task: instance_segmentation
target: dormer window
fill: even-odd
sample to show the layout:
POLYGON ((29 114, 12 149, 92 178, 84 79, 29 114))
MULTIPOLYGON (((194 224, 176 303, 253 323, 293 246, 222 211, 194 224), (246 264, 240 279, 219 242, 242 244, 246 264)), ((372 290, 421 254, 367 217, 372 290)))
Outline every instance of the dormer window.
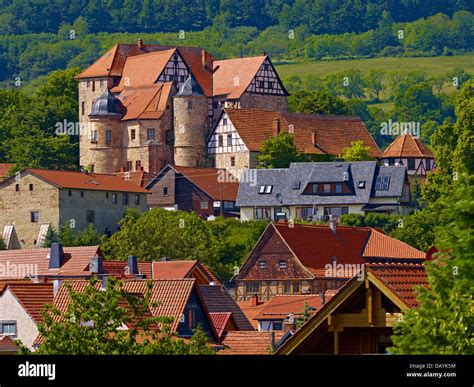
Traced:
POLYGON ((379 175, 378 177, 377 175, 376 181, 375 190, 388 190, 389 188, 390 180, 390 176, 385 176, 379 175))
POLYGON ((266 269, 266 261, 264 260, 260 260, 259 263, 259 269, 266 269))
POLYGON ((267 187, 266 185, 265 193, 267 194, 271 194, 273 186, 272 185, 268 185, 267 187))
POLYGON ((342 184, 338 183, 335 186, 335 193, 342 193, 342 184))
POLYGON ((318 184, 313 184, 312 187, 312 192, 313 194, 317 194, 318 192, 318 184))
POLYGON ((287 267, 287 261, 285 260, 279 260, 279 269, 286 269, 287 267))
POLYGON ((265 185, 261 185, 259 189, 259 194, 263 194, 265 191, 265 185))
POLYGON ((323 187, 324 193, 329 193, 331 192, 331 188, 330 184, 324 184, 323 187))
POLYGON ((358 184, 358 188, 361 189, 365 189, 366 182, 364 181, 359 181, 358 184))

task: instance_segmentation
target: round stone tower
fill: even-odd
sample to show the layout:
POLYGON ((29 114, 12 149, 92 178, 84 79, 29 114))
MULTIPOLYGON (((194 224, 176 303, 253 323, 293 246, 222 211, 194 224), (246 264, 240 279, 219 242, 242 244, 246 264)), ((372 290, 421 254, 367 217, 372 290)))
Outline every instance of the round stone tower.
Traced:
POLYGON ((123 139, 121 123, 121 119, 125 112, 125 109, 120 101, 107 88, 102 95, 93 102, 92 110, 89 116, 90 123, 85 131, 81 136, 81 161, 84 167, 92 166, 95 173, 111 173, 119 170, 123 165, 123 151, 122 147, 123 139))
POLYGON ((208 126, 208 102, 203 90, 191 74, 174 97, 173 105, 174 109, 174 161, 176 166, 193 167, 204 167, 206 162, 206 138, 208 126))

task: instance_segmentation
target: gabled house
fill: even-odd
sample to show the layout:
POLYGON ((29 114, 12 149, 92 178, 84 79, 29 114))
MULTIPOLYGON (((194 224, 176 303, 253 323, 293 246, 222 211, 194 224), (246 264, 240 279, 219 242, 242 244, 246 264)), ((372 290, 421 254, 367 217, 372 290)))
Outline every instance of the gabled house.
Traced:
POLYGON ((287 295, 296 294, 300 295, 319 294, 329 289, 335 290, 340 288, 350 279, 361 271, 362 265, 367 263, 390 262, 418 263, 423 262, 426 256, 424 252, 418 250, 375 229, 366 227, 351 227, 339 226, 332 221, 329 226, 298 224, 270 223, 232 280, 235 287, 236 301, 248 300, 256 296, 259 301, 267 301, 278 295, 287 295))
POLYGON ((25 169, 19 174, 8 178, 0 183, 0 225, 7 248, 12 249, 42 247, 48 230, 51 226, 58 230, 60 226, 68 224, 73 231, 82 231, 92 224, 101 234, 118 230, 118 223, 128 208, 136 208, 142 211, 147 209, 146 198, 148 191, 141 187, 116 175, 35 169, 25 169))
POLYGON ((411 210, 409 183, 406 168, 398 166, 378 166, 375 161, 365 161, 363 162, 335 162, 291 163, 290 167, 285 169, 257 169, 252 171, 255 175, 255 179, 244 179, 240 182, 236 205, 240 208, 241 220, 259 219, 280 220, 302 219, 307 220, 328 220, 330 216, 336 218, 343 214, 364 214, 369 212, 405 214, 411 210))
POLYGON ((48 284, 44 283, 40 284, 29 283, 7 282, 0 287, 0 336, 6 335, 13 339, 17 339, 21 341, 23 345, 32 349, 34 341, 38 334, 38 325, 42 319, 42 309, 47 304, 52 303, 53 299, 53 283, 48 284))
POLYGON ((276 354, 363 354, 386 353, 386 349, 391 346, 390 337, 393 333, 393 326, 402 319, 405 311, 418 305, 415 286, 427 286, 428 282, 425 270, 423 265, 410 263, 382 263, 380 264, 368 264, 363 268, 364 273, 362 281, 355 277, 349 281, 319 310, 299 329, 283 343, 279 344, 276 354))
MULTIPOLYGON (((189 338, 193 335, 196 328, 200 325, 209 337, 210 342, 217 343, 220 341, 198 287, 197 288, 195 279, 164 279, 160 280, 151 280, 151 299, 150 314, 154 317, 168 317, 172 319, 170 326, 171 332, 176 333, 178 337, 185 338, 189 338)), ((54 304, 62 313, 66 312, 68 307, 71 302, 68 289, 63 284, 54 298, 54 304)), ((135 295, 144 294, 147 290, 147 281, 139 280, 126 280, 123 282, 124 290, 129 293, 135 295)), ((83 292, 89 282, 87 281, 69 281, 68 283, 73 291, 78 292, 83 292)), ((35 345, 40 345, 44 341, 44 337, 38 336, 35 341, 35 345)), ((96 286, 104 286, 99 284, 96 286)))
POLYGON ((218 280, 214 275, 207 267, 196 260, 175 260, 164 259, 152 262, 152 279, 175 279, 194 278, 198 285, 220 284, 218 280))
POLYGON ((318 159, 322 161, 329 160, 343 153, 345 147, 351 147, 351 141, 362 140, 366 146, 370 146, 370 155, 374 157, 380 157, 382 153, 359 117, 319 115, 292 113, 282 110, 272 110, 269 105, 262 110, 255 108, 224 108, 207 140, 207 151, 214 167, 219 168, 224 168, 231 171, 257 168, 257 157, 260 153, 265 140, 275 137, 281 132, 286 132, 292 134, 298 152, 307 156, 308 160, 318 159))
POLYGON ((239 184, 233 176, 225 173, 225 170, 212 168, 192 168, 167 165, 146 187, 151 193, 148 198, 148 203, 149 207, 159 207, 176 210, 188 211, 192 211, 202 217, 217 216, 221 215, 228 216, 238 216, 239 211, 236 206, 237 192, 239 188, 239 184))
POLYGON ((435 166, 434 155, 426 145, 422 143, 420 139, 416 138, 411 135, 400 135, 388 146, 381 157, 384 165, 390 166, 397 165, 406 167, 410 177, 414 176, 424 178, 429 171, 433 170, 435 166))

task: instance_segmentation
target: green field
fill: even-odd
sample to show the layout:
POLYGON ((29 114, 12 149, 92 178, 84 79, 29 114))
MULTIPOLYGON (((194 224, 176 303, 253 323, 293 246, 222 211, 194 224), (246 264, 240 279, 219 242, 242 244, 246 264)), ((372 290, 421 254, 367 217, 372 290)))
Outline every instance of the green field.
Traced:
POLYGON ((294 74, 302 76, 313 74, 323 77, 331 73, 341 72, 351 69, 358 69, 364 72, 373 68, 383 69, 387 71, 400 70, 425 70, 429 75, 440 74, 444 74, 456 67, 460 67, 469 73, 474 74, 474 54, 466 54, 468 55, 456 56, 420 57, 414 58, 400 57, 392 57, 352 60, 342 60, 318 61, 305 63, 285 64, 281 64, 275 65, 280 76, 284 77, 290 74, 294 74))

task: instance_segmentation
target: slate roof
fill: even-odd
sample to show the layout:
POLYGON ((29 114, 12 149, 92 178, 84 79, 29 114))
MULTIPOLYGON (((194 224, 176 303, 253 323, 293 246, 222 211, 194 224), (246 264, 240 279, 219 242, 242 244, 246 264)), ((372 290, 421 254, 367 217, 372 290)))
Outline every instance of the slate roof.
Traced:
POLYGON ((92 110, 88 117, 96 118, 100 118, 105 117, 112 118, 114 117, 121 118, 125 112, 125 109, 120 100, 113 95, 109 89, 105 89, 102 95, 93 101, 92 110))
POLYGON ((272 123, 279 119, 280 131, 289 132, 291 126, 295 145, 298 151, 304 154, 339 155, 356 140, 362 140, 366 146, 371 147, 370 156, 377 157, 381 156, 380 150, 360 118, 352 116, 337 116, 295 113, 255 109, 240 109, 224 108, 225 112, 248 149, 252 151, 260 151, 264 141, 277 135, 272 123), (312 141, 312 132, 316 133, 316 147, 312 141))
POLYGON ((411 135, 400 135, 387 147, 383 154, 382 158, 405 158, 409 157, 420 158, 434 158, 433 154, 427 146, 423 144, 421 140, 416 138, 411 135))
POLYGON ((175 97, 190 96, 205 96, 204 92, 192 74, 190 74, 190 75, 181 87, 175 97))
POLYGON ((376 161, 367 161, 363 162, 326 162, 304 163, 292 163, 288 169, 256 169, 256 183, 244 180, 240 182, 236 205, 240 207, 294 205, 368 204, 371 196, 376 197, 397 197, 401 196, 406 175, 406 168, 397 166, 378 167, 376 161), (355 193, 351 195, 312 195, 302 194, 309 183, 324 183, 347 183, 355 193), (390 176, 390 182, 389 189, 385 191, 375 191, 376 176, 380 174, 390 176), (262 185, 273 185, 271 194, 260 194, 259 190, 262 185), (359 187, 359 182, 365 182, 364 188, 359 187))

